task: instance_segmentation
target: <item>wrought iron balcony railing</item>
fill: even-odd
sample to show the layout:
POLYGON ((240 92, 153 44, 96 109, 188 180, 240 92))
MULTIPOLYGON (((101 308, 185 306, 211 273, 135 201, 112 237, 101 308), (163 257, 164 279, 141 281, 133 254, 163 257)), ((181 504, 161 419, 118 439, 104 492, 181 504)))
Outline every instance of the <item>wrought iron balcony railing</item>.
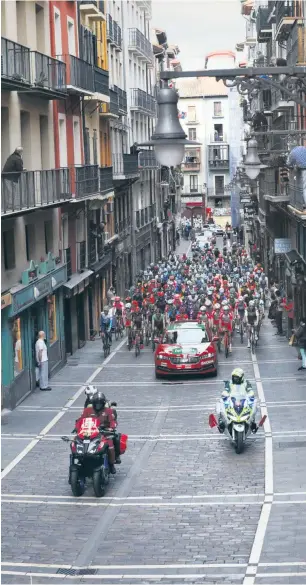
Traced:
POLYGON ((208 188, 207 191, 207 197, 212 198, 226 197, 230 197, 230 193, 221 188, 208 188))
POLYGON ((64 262, 66 263, 67 267, 67 274, 68 278, 71 277, 72 273, 72 269, 71 254, 71 247, 68 247, 63 250, 64 254, 64 262))
POLYGON ((70 94, 84 94, 86 95, 95 93, 95 82, 93 66, 89 63, 75 56, 68 54, 59 56, 59 58, 66 63, 67 79, 67 89, 70 94))
POLYGON ((110 14, 107 14, 107 39, 110 43, 112 45, 118 50, 122 50, 122 33, 121 28, 118 23, 114 20, 110 14))
POLYGON ((139 176, 140 172, 138 168, 138 155, 128 154, 124 154, 120 153, 118 154, 113 154, 112 156, 113 170, 113 174, 114 180, 119 180, 126 177, 133 176, 139 176))
POLYGON ((149 151, 145 151, 139 152, 138 159, 138 165, 140 169, 158 169, 160 166, 156 158, 155 152, 153 150, 149 151))
POLYGON ((80 165, 75 167, 75 195, 77 199, 85 198, 91 195, 99 193, 99 169, 98 165, 80 165))
POLYGON ((24 171, 19 174, 13 173, 2 173, 1 180, 1 211, 2 215, 6 215, 33 208, 40 208, 45 206, 49 206, 66 201, 72 197, 70 177, 70 171, 67 167, 58 169, 30 171, 24 171))
POLYGON ((94 80, 95 92, 96 92, 103 95, 109 96, 109 72, 100 68, 95 66, 94 69, 94 80))
POLYGON ((148 94, 144 91, 140 89, 131 89, 131 110, 142 112, 152 117, 156 116, 156 101, 153 96, 148 94))
POLYGON ((66 65, 64 62, 37 51, 31 51, 32 67, 32 82, 35 87, 36 93, 43 94, 47 96, 56 98, 59 97, 65 97, 67 93, 66 84, 66 65))
POLYGON ((105 193, 110 192, 114 190, 113 177, 113 167, 100 167, 99 170, 99 190, 101 193, 105 193))
POLYGON ((136 53, 139 57, 144 59, 149 65, 153 66, 154 58, 152 45, 150 42, 143 34, 139 29, 135 28, 129 28, 129 51, 136 53))
POLYGON ((1 40, 1 80, 3 89, 20 89, 31 86, 31 68, 30 49, 24 46, 2 37, 1 40))
POLYGON ((86 266, 86 242, 84 241, 80 241, 82 242, 77 242, 77 270, 80 272, 84 270, 86 266))
POLYGON ((201 165, 201 163, 199 159, 191 161, 186 161, 183 163, 182 164, 182 170, 188 172, 193 171, 197 172, 200 171, 201 165))
POLYGON ((284 0, 275 2, 275 8, 276 30, 276 40, 286 40, 290 31, 291 27, 295 20, 298 16, 297 12, 298 8, 294 5, 299 4, 291 0, 284 0))

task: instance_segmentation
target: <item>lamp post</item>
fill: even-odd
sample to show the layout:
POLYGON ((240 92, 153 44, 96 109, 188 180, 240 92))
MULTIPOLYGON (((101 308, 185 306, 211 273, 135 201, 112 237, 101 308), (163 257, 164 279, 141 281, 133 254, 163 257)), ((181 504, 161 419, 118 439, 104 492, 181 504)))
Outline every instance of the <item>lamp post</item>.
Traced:
POLYGON ((250 180, 256 180, 262 169, 266 168, 266 165, 261 164, 258 154, 258 143, 254 138, 248 141, 247 152, 243 166, 244 171, 250 180))
POLYGON ((158 111, 158 117, 155 130, 152 139, 137 146, 154 146, 157 161, 163 166, 170 167, 174 167, 180 164, 184 160, 185 146, 190 145, 200 145, 200 142, 187 140, 187 136, 181 126, 178 116, 178 111, 177 107, 178 99, 178 94, 173 88, 161 88, 157 97, 158 111))

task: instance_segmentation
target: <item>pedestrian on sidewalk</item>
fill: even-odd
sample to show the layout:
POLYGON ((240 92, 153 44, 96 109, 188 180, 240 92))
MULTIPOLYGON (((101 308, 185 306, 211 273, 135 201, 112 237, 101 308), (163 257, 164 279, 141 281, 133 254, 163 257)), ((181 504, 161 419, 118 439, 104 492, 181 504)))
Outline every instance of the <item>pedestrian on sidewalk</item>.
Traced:
POLYGON ((48 384, 48 377, 49 373, 48 366, 48 355, 47 346, 45 342, 45 332, 41 330, 38 334, 38 338, 35 345, 36 361, 38 365, 39 371, 39 383, 41 391, 50 391, 51 387, 48 384))
POLYGON ((282 299, 280 290, 276 290, 275 294, 276 296, 277 304, 276 306, 275 321, 277 328, 277 333, 274 335, 283 335, 283 331, 282 322, 283 314, 284 304, 282 299))
POLYGON ((298 328, 295 332, 295 338, 296 338, 302 359, 302 366, 297 369, 300 370, 306 370, 306 317, 305 317, 301 319, 300 324, 298 328))

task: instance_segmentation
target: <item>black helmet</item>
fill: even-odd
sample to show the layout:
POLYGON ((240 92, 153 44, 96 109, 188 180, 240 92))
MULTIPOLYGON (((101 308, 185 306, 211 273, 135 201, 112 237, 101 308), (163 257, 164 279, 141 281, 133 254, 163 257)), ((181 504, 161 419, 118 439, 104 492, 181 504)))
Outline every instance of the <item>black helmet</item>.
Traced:
POLYGON ((98 392, 93 396, 92 401, 92 407, 96 414, 97 413, 101 412, 105 407, 106 403, 106 398, 103 392, 98 392))

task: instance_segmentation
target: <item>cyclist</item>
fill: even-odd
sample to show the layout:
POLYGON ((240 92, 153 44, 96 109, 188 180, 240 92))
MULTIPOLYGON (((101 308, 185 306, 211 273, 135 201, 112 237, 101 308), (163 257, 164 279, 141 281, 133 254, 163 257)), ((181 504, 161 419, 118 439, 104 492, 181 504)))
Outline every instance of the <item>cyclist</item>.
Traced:
POLYGON ((259 314, 257 308, 256 310, 255 302, 254 300, 250 300, 248 305, 247 312, 247 316, 248 338, 248 342, 247 347, 250 348, 251 344, 251 332, 253 326, 255 329, 255 339, 258 340, 257 325, 258 327, 259 318, 259 314))
POLYGON ((130 302, 127 302, 125 306, 125 325, 127 336, 127 346, 129 346, 130 339, 131 335, 132 317, 132 306, 130 302))
POLYGON ((100 321, 100 332, 102 340, 103 340, 104 336, 106 336, 110 346, 112 342, 111 329, 112 322, 111 324, 111 318, 109 314, 109 308, 105 307, 103 311, 101 312, 100 321))
POLYGON ((236 329, 239 333, 240 329, 240 324, 242 321, 244 325, 246 322, 246 314, 247 306, 242 296, 239 296, 235 306, 236 329))
POLYGON ((224 305, 221 312, 220 319, 220 331, 224 334, 227 330, 229 337, 229 353, 233 352, 232 351, 232 342, 233 320, 233 314, 230 310, 230 309, 229 305, 224 305))
POLYGON ((164 315, 162 315, 161 311, 158 307, 153 315, 152 319, 153 337, 153 338, 157 336, 157 337, 161 337, 163 335, 165 328, 165 320, 164 315))
POLYGON ((139 307, 140 306, 136 306, 134 311, 132 315, 132 320, 135 332, 135 333, 138 332, 140 336, 140 344, 142 347, 143 343, 143 316, 139 307))

